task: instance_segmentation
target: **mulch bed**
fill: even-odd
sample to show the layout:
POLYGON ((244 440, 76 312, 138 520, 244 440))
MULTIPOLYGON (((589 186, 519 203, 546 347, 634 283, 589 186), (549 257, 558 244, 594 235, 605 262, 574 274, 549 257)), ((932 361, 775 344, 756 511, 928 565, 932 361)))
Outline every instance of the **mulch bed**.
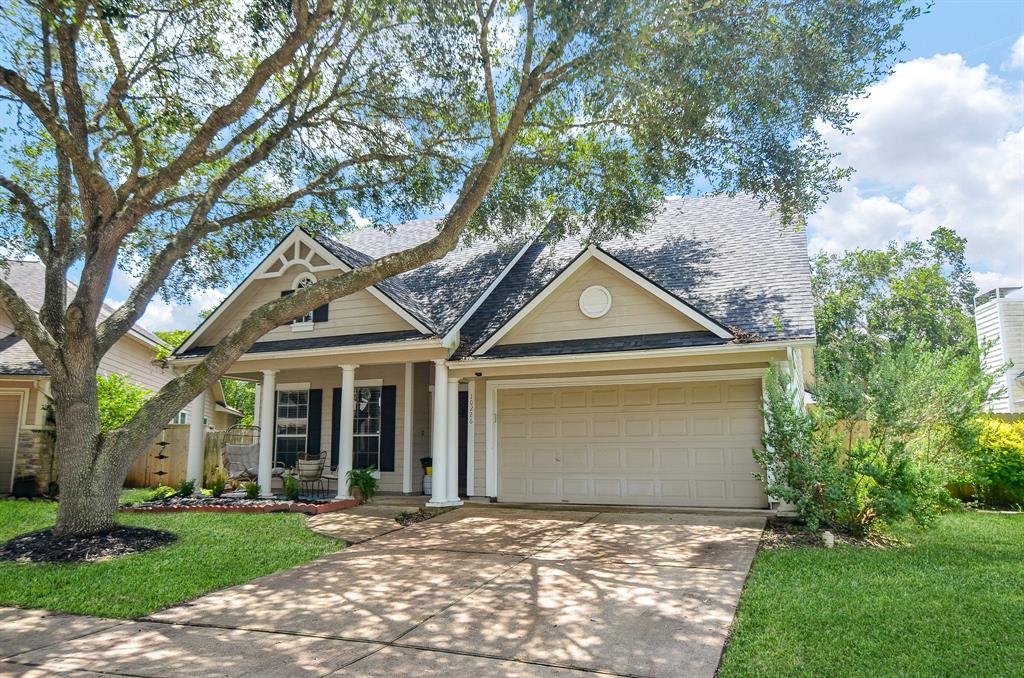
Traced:
MULTIPOLYGON (((760 548, 766 550, 804 548, 825 548, 822 535, 825 530, 811 530, 801 523, 792 520, 770 519, 762 535, 760 548)), ((850 532, 834 529, 828 529, 834 536, 836 546, 845 545, 881 549, 901 545, 898 540, 879 534, 870 534, 863 536, 858 536, 850 532)))
POLYGON ((312 515, 358 506, 358 500, 346 500, 301 498, 297 501, 264 498, 252 499, 224 496, 225 497, 171 497, 160 500, 149 501, 120 508, 126 512, 183 512, 187 511, 206 512, 230 512, 253 513, 296 512, 312 515))
POLYGON ((13 538, 0 548, 0 561, 68 563, 83 562, 94 562, 145 551, 172 543, 178 538, 169 532, 136 527, 119 527, 109 532, 82 537, 68 537, 56 538, 50 530, 34 532, 13 538))

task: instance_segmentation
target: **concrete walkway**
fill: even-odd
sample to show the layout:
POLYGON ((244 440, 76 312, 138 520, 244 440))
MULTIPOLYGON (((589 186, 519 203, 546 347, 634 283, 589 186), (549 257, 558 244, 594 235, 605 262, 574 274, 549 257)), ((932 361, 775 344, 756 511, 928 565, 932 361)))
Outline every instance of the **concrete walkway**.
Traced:
POLYGON ((393 529, 394 521, 369 509, 311 521, 311 526, 357 544, 317 561, 218 592, 135 621, 120 622, 16 610, 0 611, 0 673, 30 676, 69 672, 96 672, 148 676, 215 675, 229 676, 358 675, 367 676, 476 674, 510 676, 584 676, 596 673, 630 676, 713 676, 765 520, 761 517, 660 513, 504 509, 470 505, 403 529, 393 529))

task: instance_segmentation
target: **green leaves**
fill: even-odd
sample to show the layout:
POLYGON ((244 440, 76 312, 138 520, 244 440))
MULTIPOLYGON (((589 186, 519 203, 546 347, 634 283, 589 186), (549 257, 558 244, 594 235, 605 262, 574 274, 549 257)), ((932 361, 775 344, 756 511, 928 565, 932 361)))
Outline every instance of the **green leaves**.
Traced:
POLYGON ((99 403, 100 429, 105 433, 122 427, 135 415, 150 395, 151 391, 136 385, 128 380, 125 376, 116 373, 105 376, 101 375, 97 376, 97 392, 99 403))

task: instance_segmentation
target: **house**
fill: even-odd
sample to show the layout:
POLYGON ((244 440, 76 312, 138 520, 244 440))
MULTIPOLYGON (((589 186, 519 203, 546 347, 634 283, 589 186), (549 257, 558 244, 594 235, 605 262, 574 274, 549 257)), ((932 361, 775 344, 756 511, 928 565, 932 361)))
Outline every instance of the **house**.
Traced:
MULTIPOLYGON (((0 309, 0 494, 12 491, 14 478, 34 476, 39 491, 47 491, 57 475, 53 457, 52 424, 48 423, 45 406, 49 400, 50 376, 25 340, 16 334, 9 317, 0 309)), ((173 377, 173 373, 154 361, 158 347, 168 348, 160 339, 136 324, 101 360, 99 370, 101 374, 119 373, 146 389, 157 390, 173 377)), ((0 274, 31 307, 38 311, 42 304, 45 285, 45 266, 37 261, 9 261, 7 270, 0 274)), ((209 400, 210 404, 205 411, 205 421, 210 425, 227 427, 242 415, 225 404, 223 392, 217 383, 209 400)), ((68 281, 67 296, 72 299, 78 287, 68 281)), ((105 305, 100 318, 107 316, 115 310, 105 305)), ((190 415, 185 413, 180 417, 183 424, 190 415)))
POLYGON ((1016 287, 997 288, 975 296, 975 319, 979 345, 983 351, 983 367, 994 379, 992 390, 993 398, 987 407, 992 413, 1007 414, 1024 413, 1024 288, 1016 287))
MULTIPOLYGON (((815 334, 805 234, 782 225, 748 196, 669 199, 644 233, 590 245, 575 240, 546 244, 541 234, 514 248, 478 240, 463 242, 444 258, 328 304, 267 333, 229 369, 229 376, 256 381, 260 431, 260 486, 269 491, 272 464, 292 465, 299 454, 326 453, 342 478, 350 467, 376 467, 383 492, 420 493, 423 457, 432 457, 431 506, 458 505, 464 497, 503 502, 580 503, 746 508, 769 506, 751 450, 760 445, 762 374, 772 364, 791 371, 802 388, 815 334)), ((335 242, 297 229, 284 238, 176 352, 172 362, 182 367, 193 364, 258 304, 425 240, 437 232, 435 220, 399 224, 392 232, 366 228, 335 242)))

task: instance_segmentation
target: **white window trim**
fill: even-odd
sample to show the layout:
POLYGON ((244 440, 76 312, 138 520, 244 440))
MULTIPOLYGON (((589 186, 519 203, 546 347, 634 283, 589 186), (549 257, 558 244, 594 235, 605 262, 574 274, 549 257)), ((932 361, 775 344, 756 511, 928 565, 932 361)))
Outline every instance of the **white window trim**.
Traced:
POLYGON ((732 339, 733 335, 730 331, 684 302, 656 285, 592 244, 584 251, 510 319, 490 336, 472 355, 481 357, 514 327, 528 316, 549 296, 586 263, 592 259, 598 260, 671 307, 719 337, 725 339, 732 339))
MULTIPOLYGON (((291 327, 293 332, 305 332, 315 330, 314 310, 310 310, 303 316, 303 320, 292 320, 291 327)), ((315 285, 318 281, 317 277, 311 271, 304 271, 296 275, 292 284, 292 291, 296 292, 301 289, 303 283, 307 281, 315 285)))
POLYGON ((308 447, 309 439, 309 420, 310 416, 309 407, 309 383, 301 383, 299 384, 278 384, 275 389, 273 437, 274 441, 273 448, 273 459, 276 464, 277 460, 278 448, 278 441, 281 437, 297 439, 302 436, 305 440, 305 454, 309 453, 308 447), (277 430, 277 422, 278 418, 277 413, 280 406, 280 393, 285 392, 304 392, 308 395, 306 405, 307 410, 306 421, 306 433, 301 436, 298 434, 279 434, 277 430))

